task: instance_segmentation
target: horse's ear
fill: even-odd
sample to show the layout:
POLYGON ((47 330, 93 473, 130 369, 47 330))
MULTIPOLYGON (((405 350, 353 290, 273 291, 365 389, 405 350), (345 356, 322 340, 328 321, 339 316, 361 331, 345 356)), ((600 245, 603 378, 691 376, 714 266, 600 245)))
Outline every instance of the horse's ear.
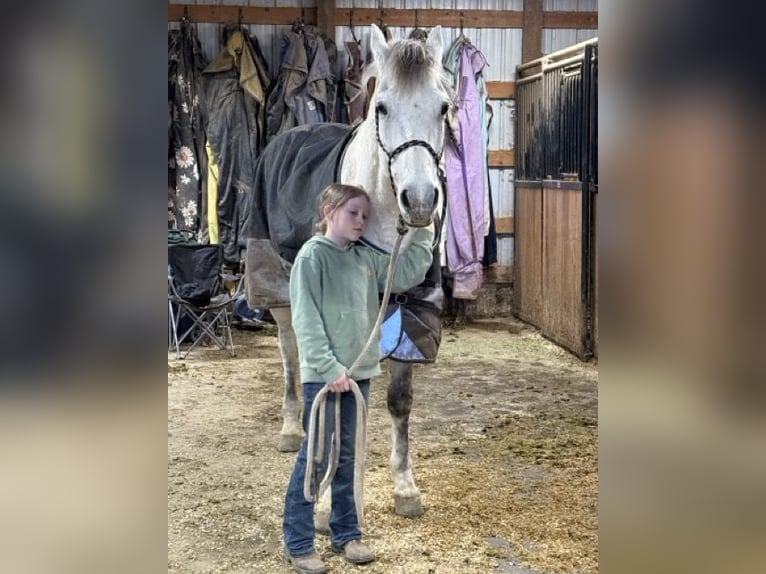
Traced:
POLYGON ((371 24, 370 47, 374 59, 378 64, 378 69, 382 68, 390 50, 390 48, 384 34, 378 26, 374 24, 371 24))
POLYGON ((443 48, 442 29, 439 24, 430 30, 427 37, 426 44, 437 62, 442 62, 443 48))

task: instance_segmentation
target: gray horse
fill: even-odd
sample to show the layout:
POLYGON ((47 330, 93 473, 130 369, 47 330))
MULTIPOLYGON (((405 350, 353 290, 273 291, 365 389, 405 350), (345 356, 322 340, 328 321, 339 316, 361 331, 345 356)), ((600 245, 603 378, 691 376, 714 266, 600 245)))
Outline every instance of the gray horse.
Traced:
MULTIPOLYGON (((370 38, 377 87, 366 118, 356 129, 340 124, 312 124, 288 130, 272 140, 259 158, 246 228, 247 244, 246 262, 248 301, 252 307, 268 307, 277 323, 285 380, 283 407, 283 422, 278 449, 282 451, 298 451, 303 437, 297 348, 291 322, 288 292, 289 268, 299 248, 312 234, 317 216, 317 196, 332 180, 358 185, 369 192, 372 202, 370 219, 364 240, 374 247, 390 252, 397 237, 397 220, 399 216, 411 227, 432 226, 445 201, 441 161, 448 115, 454 98, 442 71, 442 38, 440 26, 431 30, 425 42, 406 38, 388 43, 378 26, 371 25, 370 38)), ((420 493, 414 479, 408 442, 409 417, 412 403, 412 363, 391 361, 387 402, 393 429, 391 461, 396 513, 413 517, 423 513, 420 493)), ((434 304, 430 319, 437 322, 441 304, 441 287, 431 284, 431 299, 434 304)), ((326 524, 329 501, 321 501, 317 512, 319 528, 326 524)), ((402 242, 402 250, 409 244, 409 233, 402 242)))

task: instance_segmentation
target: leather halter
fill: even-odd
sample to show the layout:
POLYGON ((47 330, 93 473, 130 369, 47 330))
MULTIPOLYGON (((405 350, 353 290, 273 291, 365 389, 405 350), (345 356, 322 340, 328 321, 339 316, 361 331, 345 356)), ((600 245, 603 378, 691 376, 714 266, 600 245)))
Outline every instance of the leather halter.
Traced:
POLYGON ((438 154, 429 143, 423 140, 408 140, 396 147, 393 151, 389 152, 384 145, 380 136, 379 111, 376 105, 375 112, 375 116, 376 138, 379 146, 388 158, 388 172, 393 193, 397 197, 396 187, 392 172, 392 164, 397 155, 412 147, 419 146, 425 148, 434 160, 440 182, 442 186, 442 192, 446 194, 446 176, 440 164, 443 151, 443 146, 441 151, 438 154))

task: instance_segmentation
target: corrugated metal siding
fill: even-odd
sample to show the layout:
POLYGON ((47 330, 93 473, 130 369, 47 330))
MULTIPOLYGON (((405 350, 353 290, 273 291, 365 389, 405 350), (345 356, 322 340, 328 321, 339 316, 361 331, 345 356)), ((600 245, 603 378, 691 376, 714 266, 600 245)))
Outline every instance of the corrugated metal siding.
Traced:
POLYGON ((560 29, 544 29, 542 41, 542 54, 549 54, 589 39, 595 38, 599 35, 597 30, 582 30, 560 29))
POLYGON ((598 0, 543 0, 543 10, 546 11, 598 11, 598 0))
MULTIPOLYGON (((562 29, 544 29, 542 37, 542 54, 549 54, 586 40, 594 38, 598 36, 598 30, 586 29, 588 30, 562 29)), ((598 11, 598 0, 544 0, 542 8, 546 11, 569 11, 573 12, 580 11, 598 11)))
MULTIPOLYGON (((522 29, 486 29, 464 28, 463 32, 484 55, 489 65, 484 72, 486 81, 515 81, 515 67, 521 63, 522 43, 522 29)), ((337 0, 337 8, 431 9, 510 10, 523 11, 523 0, 380 0, 337 0)), ((514 146, 515 100, 492 100, 493 118, 489 133, 489 150, 510 150, 514 146)), ((495 217, 514 216, 513 169, 491 168, 489 175, 495 217)), ((287 27, 283 25, 252 25, 247 26, 258 41, 273 75, 278 71, 280 36, 287 27)), ((597 30, 547 30, 543 31, 543 54, 551 52, 597 35, 597 30)), ((170 0, 170 4, 219 4, 269 7, 278 5, 282 7, 315 7, 316 0, 192 0, 170 0)), ((221 24, 196 23, 197 30, 204 54, 212 60, 221 49, 221 24)), ((597 0, 544 0, 544 10, 581 11, 597 11, 597 0)), ((336 41, 339 50, 338 75, 345 69, 348 60, 343 44, 353 38, 348 24, 336 20, 336 41)), ((513 237, 500 237, 498 241, 498 263, 502 265, 513 264, 513 237)), ((445 50, 456 40, 460 33, 460 28, 442 28, 445 50)), ((361 41, 363 53, 367 50, 369 34, 368 26, 354 27, 357 38, 361 41)), ((406 37, 412 31, 412 27, 390 27, 394 38, 406 37)), ((169 28, 176 28, 178 23, 168 23, 169 28)))
MULTIPOLYGON (((381 0, 380 6, 385 9, 391 8, 408 9, 471 9, 476 10, 487 9, 497 10, 501 9, 512 10, 523 10, 523 0, 471 0, 453 0, 449 1, 429 0, 381 0)), ((379 4, 377 0, 337 0, 336 6, 340 8, 377 8, 379 4)))

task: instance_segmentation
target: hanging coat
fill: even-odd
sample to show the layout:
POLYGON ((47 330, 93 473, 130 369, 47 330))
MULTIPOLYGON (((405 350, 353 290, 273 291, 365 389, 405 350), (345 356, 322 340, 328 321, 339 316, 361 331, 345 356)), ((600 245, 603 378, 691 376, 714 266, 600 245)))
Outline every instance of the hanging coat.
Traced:
POLYGON ((218 208, 209 210, 209 216, 218 220, 212 221, 211 230, 217 230, 217 237, 210 237, 211 242, 223 244, 225 261, 234 266, 240 262, 240 252, 238 244, 241 222, 252 194, 251 185, 254 167, 260 152, 262 139, 260 134, 263 126, 265 95, 268 85, 268 71, 264 69, 265 64, 255 42, 246 31, 239 29, 231 33, 222 51, 204 71, 206 100, 208 112, 207 134, 212 154, 209 193, 209 199, 218 208))
POLYGON ((270 141, 275 135, 298 125, 330 121, 335 115, 336 84, 332 72, 335 62, 330 60, 330 56, 337 56, 333 42, 311 27, 301 26, 294 26, 281 37, 280 52, 280 70, 275 87, 269 95, 267 105, 267 140, 270 141), (328 56, 327 45, 332 47, 328 56))
MULTIPOLYGON (((498 261, 497 252, 497 236, 495 224, 493 203, 491 190, 492 188, 489 176, 488 162, 486 169, 486 182, 487 188, 485 213, 488 219, 487 232, 484 238, 484 249, 483 266, 486 267, 496 265, 498 261)), ((484 156, 488 161, 488 134, 493 117, 493 110, 488 101, 488 97, 485 90, 482 104, 485 111, 483 123, 485 131, 484 146, 484 156)))
POLYGON ((461 299, 476 299, 483 277, 482 262, 484 251, 484 239, 486 224, 485 207, 486 189, 486 161, 482 120, 483 114, 480 91, 477 80, 487 62, 482 54, 468 40, 463 40, 460 48, 456 72, 457 113, 456 140, 458 147, 447 145, 445 149, 445 159, 448 195, 448 230, 446 244, 448 270, 453 274, 453 297, 461 299))
POLYGON ((202 236, 205 232, 204 218, 200 216, 204 211, 204 182, 206 167, 205 145, 206 141, 202 107, 203 103, 202 72, 207 64, 193 25, 183 21, 179 29, 168 30, 168 108, 169 112, 168 139, 168 228, 188 230, 202 236))
POLYGON ((325 34, 312 28, 308 32, 309 42, 309 55, 311 66, 309 77, 309 81, 324 84, 325 99, 321 100, 323 104, 324 122, 337 122, 339 117, 338 110, 338 79, 335 74, 338 56, 335 42, 325 34), (324 56, 318 48, 323 46, 324 56), (317 48, 313 48, 312 43, 316 43, 317 48), (316 40, 312 39, 312 34, 316 36, 316 40), (318 54, 318 58, 311 54, 318 54))

